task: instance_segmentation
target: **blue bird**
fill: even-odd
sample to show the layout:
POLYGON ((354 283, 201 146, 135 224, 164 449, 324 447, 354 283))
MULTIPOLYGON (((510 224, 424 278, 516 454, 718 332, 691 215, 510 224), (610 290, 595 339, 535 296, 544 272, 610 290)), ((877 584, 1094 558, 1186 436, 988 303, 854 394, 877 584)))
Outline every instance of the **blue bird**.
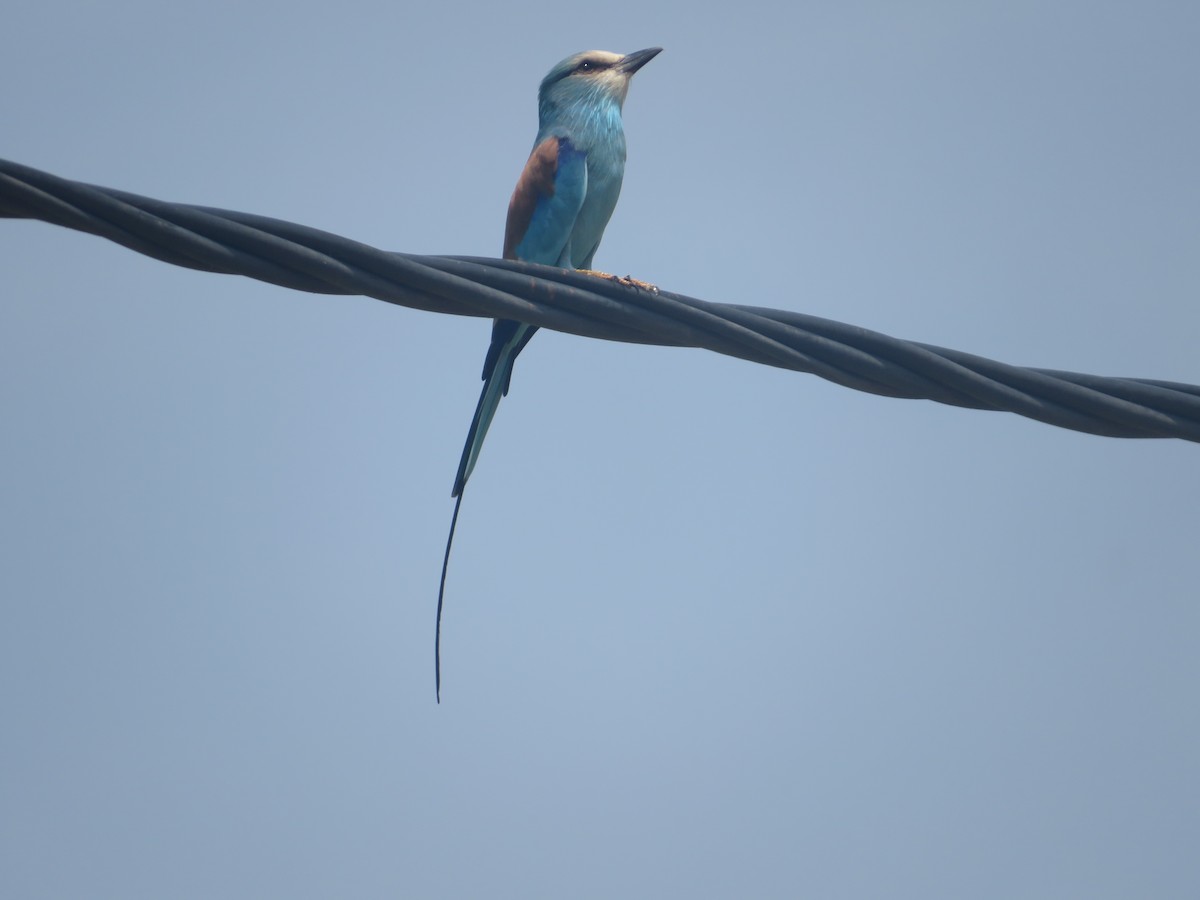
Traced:
MULTIPOLYGON (((539 128, 534 146, 510 200, 503 249, 504 258, 588 271, 620 193, 627 152, 621 113, 632 76, 662 50, 653 47, 624 55, 603 51, 585 51, 566 58, 551 69, 539 87, 539 128)), ((440 627, 447 567, 462 496, 501 398, 508 393, 515 359, 537 331, 537 326, 501 319, 495 321, 482 375, 484 382, 453 485, 452 496, 457 498, 447 541, 439 590, 435 644, 436 692, 440 703, 440 627)))

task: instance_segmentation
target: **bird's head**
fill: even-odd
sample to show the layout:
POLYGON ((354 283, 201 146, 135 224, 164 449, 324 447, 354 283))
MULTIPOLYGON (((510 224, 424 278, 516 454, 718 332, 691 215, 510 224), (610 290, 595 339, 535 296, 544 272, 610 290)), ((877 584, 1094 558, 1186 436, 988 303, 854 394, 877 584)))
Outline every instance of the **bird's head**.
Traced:
POLYGON ((632 76, 662 50, 656 47, 637 51, 623 55, 606 51, 593 50, 581 52, 568 57, 556 65, 542 81, 539 92, 539 106, 544 119, 550 114, 562 114, 575 110, 613 106, 619 111, 625 99, 632 76))

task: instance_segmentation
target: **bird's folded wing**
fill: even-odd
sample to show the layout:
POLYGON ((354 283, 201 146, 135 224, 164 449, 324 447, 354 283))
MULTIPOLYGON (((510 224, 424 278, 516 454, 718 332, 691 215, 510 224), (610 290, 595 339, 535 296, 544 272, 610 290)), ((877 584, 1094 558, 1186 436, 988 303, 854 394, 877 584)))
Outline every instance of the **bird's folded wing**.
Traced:
POLYGON ((587 192, 587 174, 586 153, 576 147, 568 136, 550 136, 534 147, 510 200, 504 246, 504 257, 551 265, 559 264, 565 255, 569 263, 569 242, 571 233, 587 192))

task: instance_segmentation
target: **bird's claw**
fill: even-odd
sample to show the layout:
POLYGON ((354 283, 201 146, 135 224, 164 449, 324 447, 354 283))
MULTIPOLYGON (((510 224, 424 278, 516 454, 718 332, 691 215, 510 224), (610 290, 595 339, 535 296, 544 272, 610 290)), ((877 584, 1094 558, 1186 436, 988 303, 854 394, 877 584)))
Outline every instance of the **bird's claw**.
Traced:
POLYGON ((585 274, 613 281, 627 287, 644 290, 654 294, 659 294, 659 289, 655 284, 643 281, 635 278, 629 275, 622 276, 618 276, 595 270, 585 269, 580 271, 585 274))
POLYGON ((616 280, 623 285, 640 289, 655 294, 659 294, 659 288, 655 284, 637 279, 629 275, 617 278, 616 280))

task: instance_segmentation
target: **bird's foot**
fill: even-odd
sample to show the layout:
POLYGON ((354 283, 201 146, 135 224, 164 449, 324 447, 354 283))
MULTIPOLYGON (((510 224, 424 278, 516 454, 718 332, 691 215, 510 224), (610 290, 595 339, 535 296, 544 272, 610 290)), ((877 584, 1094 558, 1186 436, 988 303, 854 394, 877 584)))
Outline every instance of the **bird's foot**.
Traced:
POLYGON ((618 276, 596 270, 584 269, 579 271, 585 274, 605 279, 616 282, 624 286, 644 290, 654 294, 660 293, 658 287, 651 283, 640 280, 628 275, 624 276, 618 276))

